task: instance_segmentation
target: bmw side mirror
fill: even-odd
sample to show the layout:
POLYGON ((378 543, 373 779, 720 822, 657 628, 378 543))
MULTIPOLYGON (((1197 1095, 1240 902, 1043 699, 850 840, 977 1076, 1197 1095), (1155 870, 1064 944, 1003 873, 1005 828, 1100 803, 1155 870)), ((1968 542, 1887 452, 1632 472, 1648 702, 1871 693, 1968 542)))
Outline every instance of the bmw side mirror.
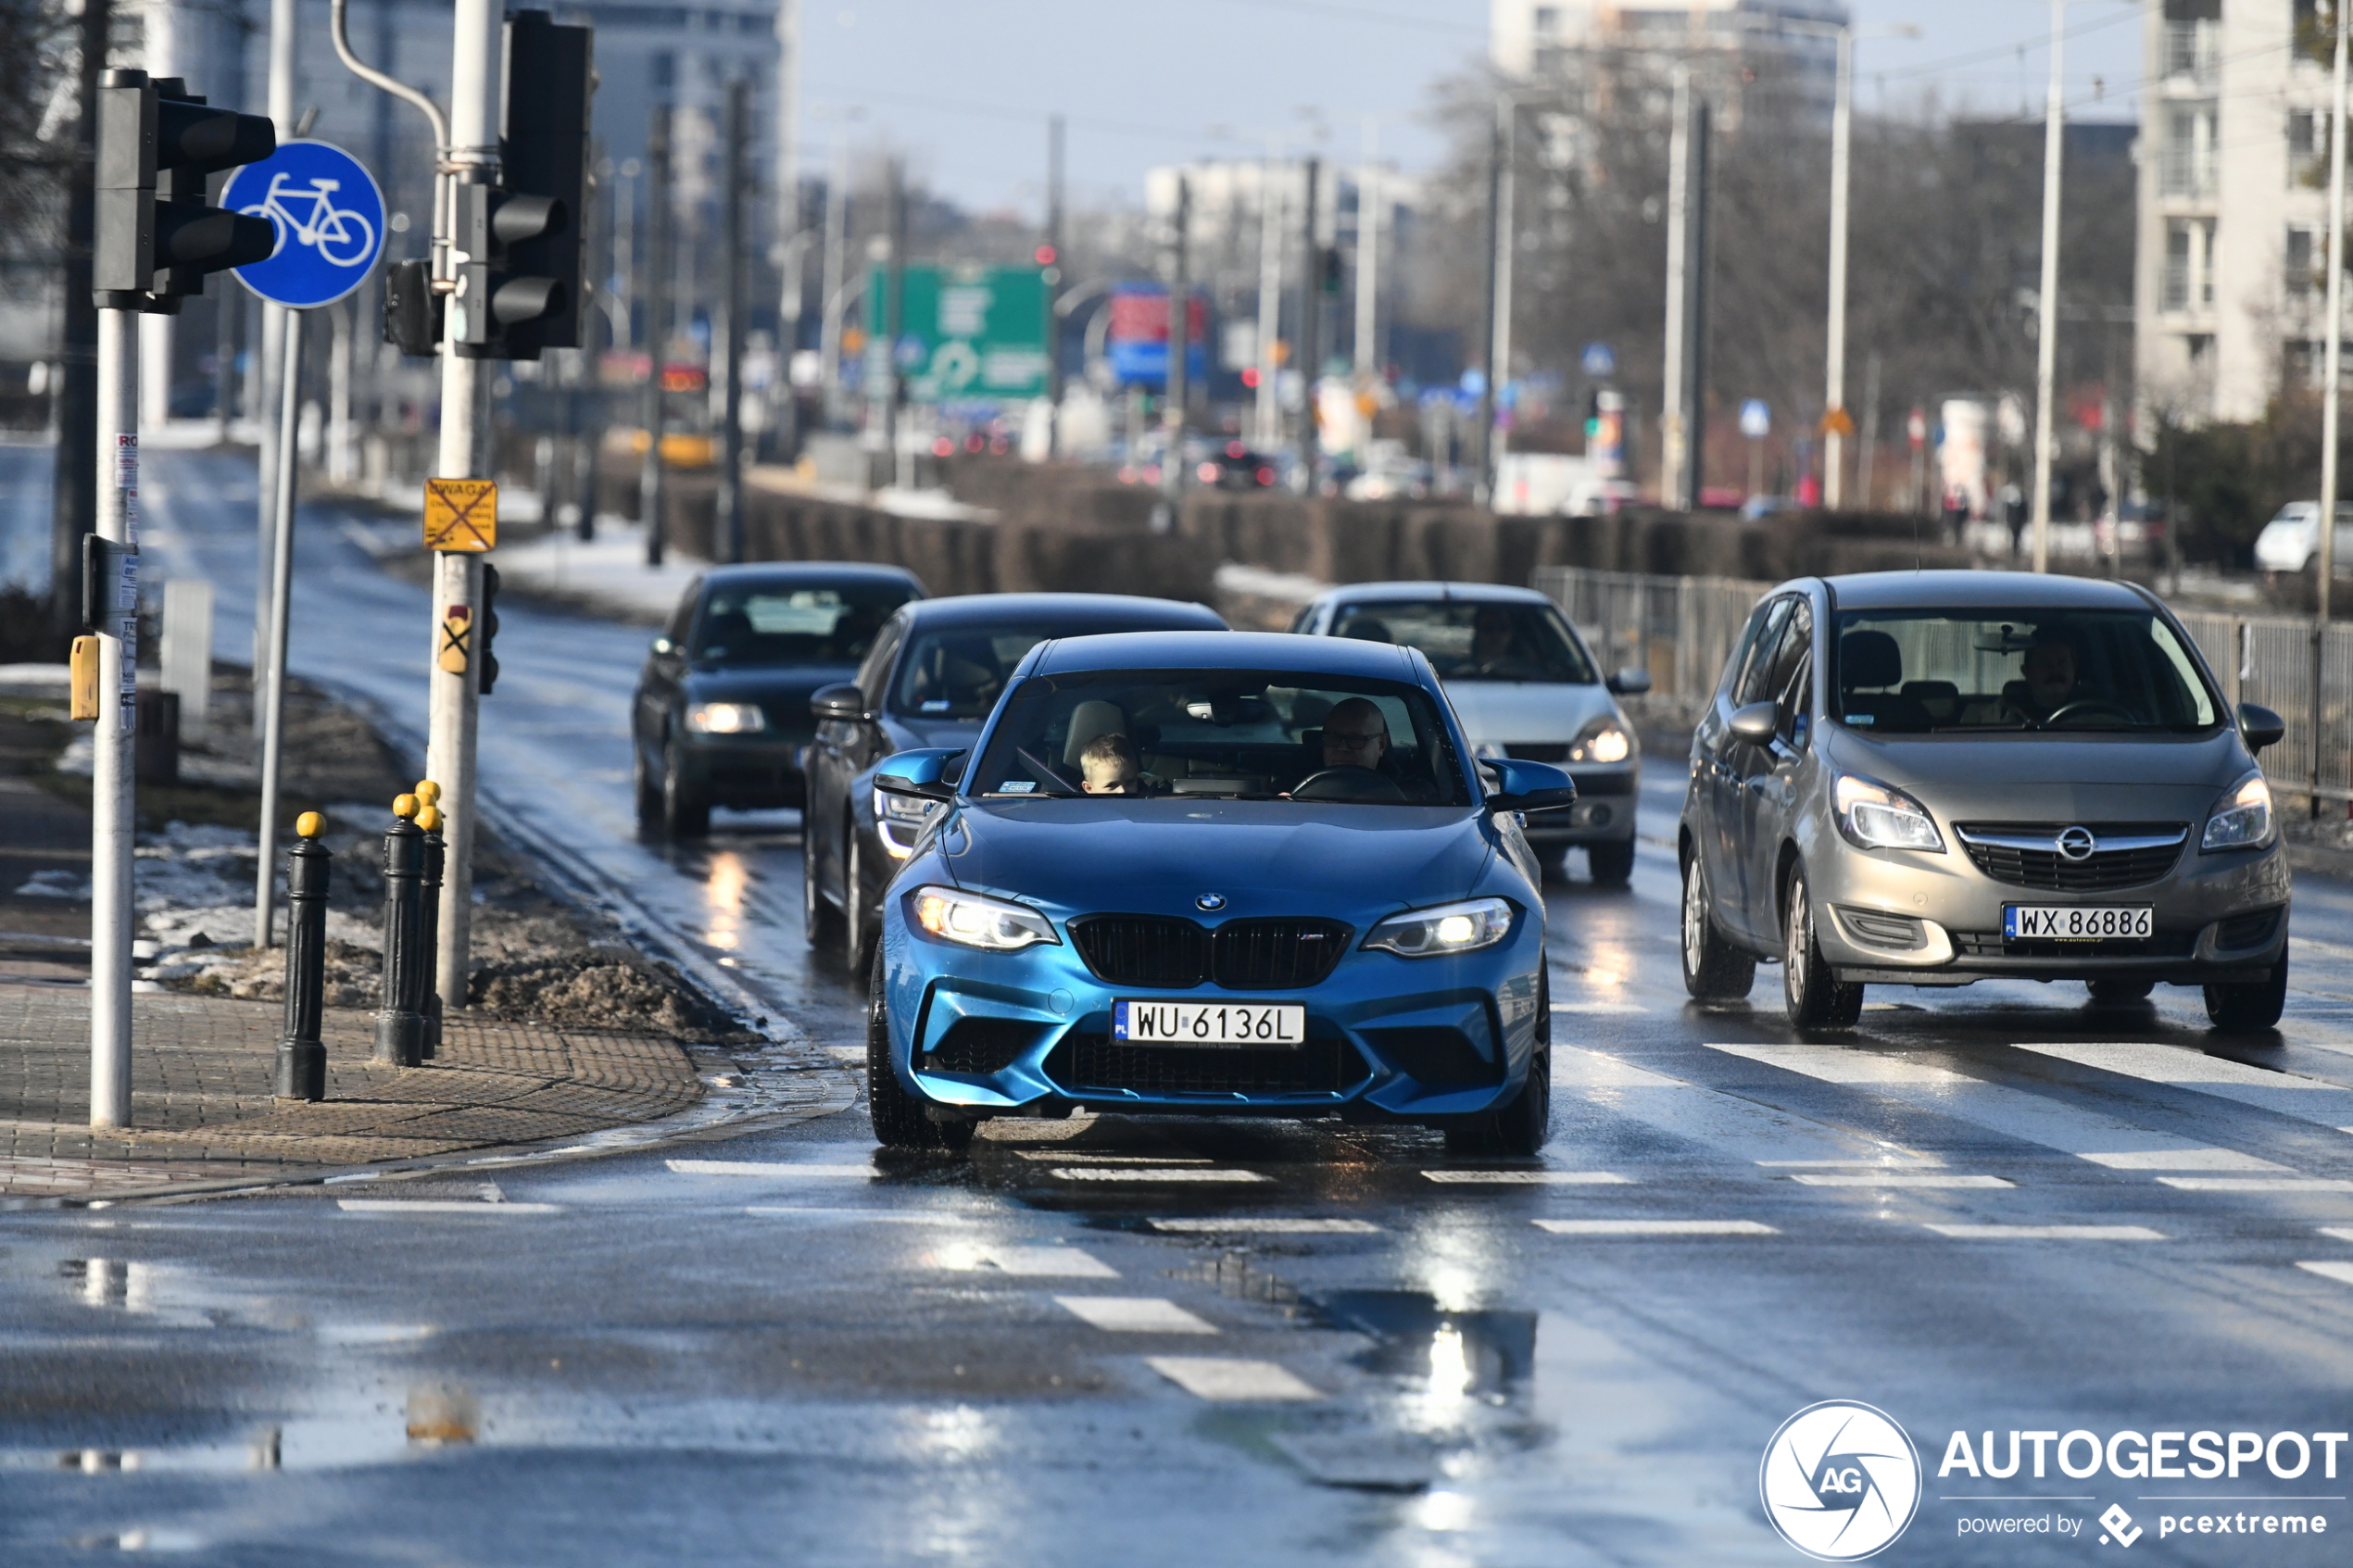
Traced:
POLYGON ((1481 765, 1496 782, 1496 788, 1484 802, 1490 813, 1515 812, 1532 813, 1562 810, 1574 806, 1579 796, 1572 778, 1566 771, 1547 764, 1507 759, 1484 759, 1481 765))
POLYGON ((1629 667, 1620 670, 1607 678, 1605 684, 1606 689, 1616 696, 1639 696, 1648 694, 1652 688, 1652 679, 1648 671, 1638 668, 1629 667))
POLYGON ((950 763, 960 763, 965 753, 961 749, 920 749, 898 753, 878 765, 873 776, 875 787, 887 794, 945 802, 954 797, 955 786, 945 779, 950 763))
POLYGON ((1778 729, 1779 712, 1777 705, 1770 701, 1761 701, 1746 705, 1734 710, 1730 719, 1729 726, 1733 734, 1743 741, 1762 745, 1770 741, 1778 729))
POLYGON ((862 690, 853 683, 841 683, 821 688, 809 699, 812 715, 822 721, 862 722, 869 716, 862 690))
POLYGON ((2284 721, 2279 714, 2266 708, 2253 704, 2242 704, 2237 708, 2242 737, 2250 752, 2258 752, 2281 741, 2284 735, 2284 721))

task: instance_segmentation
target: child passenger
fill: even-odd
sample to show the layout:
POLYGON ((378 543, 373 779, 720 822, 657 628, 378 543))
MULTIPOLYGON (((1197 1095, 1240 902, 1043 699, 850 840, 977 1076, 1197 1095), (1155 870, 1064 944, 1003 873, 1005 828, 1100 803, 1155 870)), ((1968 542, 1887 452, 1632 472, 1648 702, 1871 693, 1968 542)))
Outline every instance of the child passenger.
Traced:
POLYGON ((1142 793, 1139 784, 1139 766, 1133 745, 1125 734, 1110 733, 1096 736, 1084 746, 1080 759, 1085 792, 1096 795, 1131 795, 1142 793))

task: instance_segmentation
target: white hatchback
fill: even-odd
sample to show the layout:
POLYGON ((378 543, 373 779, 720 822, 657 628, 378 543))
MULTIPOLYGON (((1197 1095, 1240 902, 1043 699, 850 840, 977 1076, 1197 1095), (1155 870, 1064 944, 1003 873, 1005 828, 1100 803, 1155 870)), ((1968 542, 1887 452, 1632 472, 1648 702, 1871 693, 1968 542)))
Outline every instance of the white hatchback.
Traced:
MULTIPOLYGON (((2294 574, 2305 571, 2319 548, 2319 504, 2315 499, 2286 503, 2260 533, 2252 550, 2258 568, 2268 572, 2294 574)), ((2348 551, 2353 551, 2353 503, 2338 503, 2334 555, 2335 569, 2341 572, 2348 566, 2348 551)))
POLYGON ((1573 809, 1529 818, 1526 837, 1548 869, 1557 872, 1570 847, 1583 846, 1595 882, 1622 885, 1632 872, 1640 766, 1639 743, 1614 694, 1638 695, 1651 686, 1647 673, 1629 669, 1603 679, 1588 647, 1551 599, 1534 590, 1470 583, 1391 582, 1352 584, 1326 593, 1305 608, 1290 628, 1296 633, 1355 638, 1414 646, 1430 659, 1478 756, 1548 762, 1568 770, 1580 797, 1573 809))

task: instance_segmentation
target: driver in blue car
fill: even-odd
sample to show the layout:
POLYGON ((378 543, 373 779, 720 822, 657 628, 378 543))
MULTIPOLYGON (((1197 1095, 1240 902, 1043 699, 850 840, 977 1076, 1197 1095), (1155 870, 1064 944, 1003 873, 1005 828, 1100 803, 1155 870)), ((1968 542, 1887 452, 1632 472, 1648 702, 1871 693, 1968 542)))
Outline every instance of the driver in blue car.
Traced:
POLYGON ((1430 798, 1431 784, 1416 771, 1401 766, 1393 754, 1387 721, 1379 706, 1366 698, 1351 696, 1332 708, 1324 719, 1321 744, 1323 768, 1356 767, 1370 770, 1398 784, 1410 801, 1419 803, 1430 798))

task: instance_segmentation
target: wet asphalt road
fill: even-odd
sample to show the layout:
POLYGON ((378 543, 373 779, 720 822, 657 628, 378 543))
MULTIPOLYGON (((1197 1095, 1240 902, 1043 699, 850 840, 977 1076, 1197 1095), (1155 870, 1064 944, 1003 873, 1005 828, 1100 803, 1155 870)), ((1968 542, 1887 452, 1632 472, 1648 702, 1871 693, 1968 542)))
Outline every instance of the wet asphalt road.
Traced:
MULTIPOLYGON (((1646 843, 1629 893, 1573 882, 1549 894, 1556 1067, 1554 1143, 1536 1166, 1452 1160, 1421 1131, 1172 1121, 994 1124, 968 1164, 876 1165, 861 1111, 720 1142, 425 1183, 366 1183, 195 1205, 0 1213, 0 1562, 69 1562, 133 1545, 227 1563, 1014 1562, 1780 1563, 1802 1561, 1763 1522, 1756 1466, 1774 1428, 1814 1399, 1865 1399, 1906 1426, 1926 1464, 1925 1500, 1888 1562, 2058 1562, 2105 1554, 2094 1519, 2113 1502, 2137 1517, 2136 1558, 2215 1563, 2342 1562, 2336 1540, 2158 1536, 2160 1511, 2304 1512, 2353 1531, 2352 1480, 2248 1468, 2234 1481, 1936 1475, 1954 1431, 2347 1430, 2353 1380, 2353 889, 2300 879, 2290 1016, 2278 1039, 2216 1055, 2194 991, 2100 1013, 2073 987, 1984 985, 1951 994, 1880 989, 1851 1044, 1804 1045, 1780 1026, 1772 969, 1744 1007, 1692 1008, 1677 982, 1672 859, 1646 843), (2081 1535, 1962 1536, 1965 1520, 2073 1522, 2081 1535)), ((709 847, 677 854, 634 840, 620 723, 644 633, 503 608, 501 691, 484 706, 484 779, 505 804, 570 829, 586 862, 699 944, 820 1047, 853 1042, 853 993, 801 949, 791 818, 722 819, 709 847)), ((423 598, 320 529, 304 541, 295 662, 376 697, 398 722, 422 645, 423 598)), ((149 509, 164 545, 219 575, 226 630, 250 589, 250 471, 192 453, 150 456, 149 509)), ((1654 759, 1642 809, 1663 834, 1678 802, 1673 759, 1654 759)))

